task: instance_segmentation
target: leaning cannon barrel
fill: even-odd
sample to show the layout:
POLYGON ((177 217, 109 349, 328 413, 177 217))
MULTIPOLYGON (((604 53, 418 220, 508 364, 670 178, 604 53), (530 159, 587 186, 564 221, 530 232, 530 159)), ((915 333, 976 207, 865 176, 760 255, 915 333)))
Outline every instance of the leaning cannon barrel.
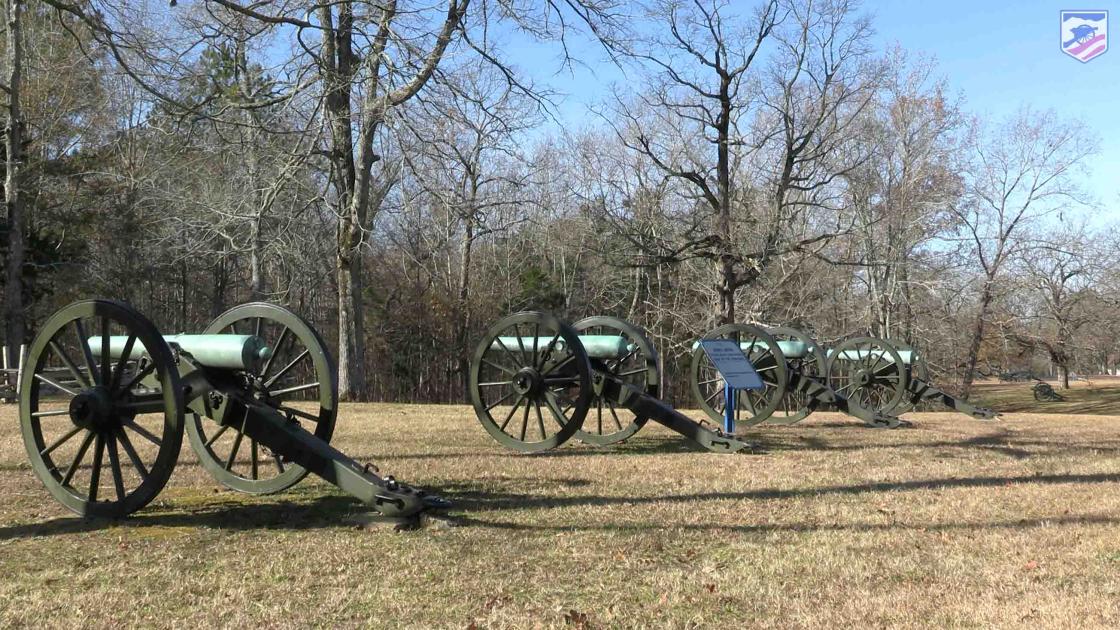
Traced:
MULTIPOLYGON (((181 334, 179 335, 166 335, 162 338, 172 349, 176 349, 189 355, 197 362, 209 368, 247 370, 257 368, 272 355, 272 350, 261 337, 253 335, 221 334, 181 334)), ((109 359, 120 359, 125 353, 129 336, 109 336, 109 359)), ((87 342, 94 357, 99 358, 103 350, 101 337, 90 337, 87 342)), ((134 340, 130 352, 134 356, 146 355, 147 351, 142 343, 134 340)))

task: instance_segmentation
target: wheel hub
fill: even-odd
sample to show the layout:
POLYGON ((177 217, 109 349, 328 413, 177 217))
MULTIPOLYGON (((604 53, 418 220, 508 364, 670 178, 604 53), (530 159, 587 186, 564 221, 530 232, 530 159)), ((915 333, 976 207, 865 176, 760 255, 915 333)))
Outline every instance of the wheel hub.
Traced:
POLYGON ((99 386, 81 392, 71 399, 69 406, 69 414, 72 421, 75 425, 88 429, 95 430, 105 429, 121 423, 114 409, 112 398, 107 389, 99 386))
POLYGON ((518 394, 532 396, 538 392, 543 384, 543 379, 538 371, 532 367, 525 367, 516 373, 512 380, 513 387, 518 394))
POLYGON ((855 375, 854 379, 858 387, 865 387, 869 385, 873 381, 871 373, 865 370, 859 370, 855 375))

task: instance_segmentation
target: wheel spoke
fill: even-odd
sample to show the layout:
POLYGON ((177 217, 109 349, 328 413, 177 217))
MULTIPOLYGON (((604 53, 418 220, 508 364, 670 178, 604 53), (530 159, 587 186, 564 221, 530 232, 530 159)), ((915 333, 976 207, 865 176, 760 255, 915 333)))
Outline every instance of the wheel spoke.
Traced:
POLYGON ((128 360, 129 360, 136 338, 134 334, 129 334, 121 355, 113 372, 109 389, 111 395, 115 393, 123 375, 128 360))
POLYGON ((486 411, 488 412, 517 393, 516 391, 511 391, 498 400, 487 407, 486 406, 486 411))
POLYGON ((49 347, 57 354, 66 367, 71 373, 75 379, 82 387, 87 388, 91 387, 92 385, 85 375, 82 373, 62 346, 61 346, 52 339, 49 343, 49 347))
POLYGON ((236 435, 230 452, 227 458, 224 468, 227 471, 231 471, 235 461, 237 453, 244 435, 242 432, 238 431, 236 435))
POLYGON ((506 427, 509 423, 522 402, 526 399, 525 394, 521 394, 499 428, 500 431, 504 432, 506 427))
POLYGON ((315 422, 320 422, 320 417, 304 411, 282 405, 277 405, 275 408, 288 414, 306 419, 315 422))
POLYGON ((626 376, 643 373, 643 372, 647 372, 647 368, 642 367, 644 368, 640 368, 624 372, 618 373, 617 376, 626 376))
POLYGON ((146 429, 134 421, 125 423, 124 425, 131 429, 139 435, 158 447, 162 447, 162 441, 146 429))
POLYGON ((623 426, 621 423, 612 402, 608 401, 608 408, 619 431, 623 430, 623 426))
POLYGON ((479 383, 478 386, 483 387, 506 386, 512 384, 512 381, 500 381, 496 382, 491 382, 479 383))
POLYGON ((129 392, 143 379, 153 372, 156 368, 155 362, 151 362, 131 378, 128 384, 121 389, 122 392, 129 392))
POLYGON ((84 456, 95 437, 94 433, 87 431, 87 435, 80 446, 74 459, 61 480, 60 484, 64 486, 68 485, 79 467, 84 456))
POLYGON ((206 441, 205 446, 209 448, 221 437, 230 427, 229 425, 223 425, 206 441))
POLYGON ((147 479, 149 473, 124 430, 122 426, 116 429, 118 439, 123 449, 142 479, 143 480, 147 479))
MULTIPOLYGON (((271 355, 266 360, 262 368, 260 375, 262 379, 266 377, 273 362, 280 353, 284 343, 290 331, 288 327, 285 326, 280 335, 271 355)), ((274 380, 280 376, 289 369, 297 362, 310 352, 306 348, 303 353, 292 362, 287 365, 276 377, 266 382, 266 388, 274 380)))
POLYGON ((69 410, 49 410, 45 411, 37 411, 32 413, 31 416, 34 418, 49 417, 69 415, 69 410))
POLYGON ((251 476, 254 480, 258 479, 258 444, 256 440, 250 439, 251 455, 251 476))
POLYGON ((495 339, 499 345, 509 358, 512 363, 512 365, 516 366, 521 365, 522 362, 519 362, 514 356, 512 352, 505 344, 500 336, 495 338, 495 339))
POLYGON ((100 384, 97 378, 97 372, 91 350, 88 344, 88 338, 84 327, 80 319, 73 320, 76 334, 78 338, 78 343, 84 357, 93 384, 100 384))
POLYGON ((568 419, 560 409, 555 395, 547 391, 545 393, 547 405, 552 414, 554 419, 560 427, 562 429, 564 429, 568 419))
POLYGON ((319 387, 319 381, 315 382, 267 392, 270 397, 275 397, 295 393, 312 389, 319 387))
POLYGON ((575 359, 575 354, 568 354, 563 360, 558 363, 554 365, 546 372, 542 375, 545 377, 555 373, 570 362, 575 359))
POLYGON ((560 334, 558 331, 546 346, 544 351, 541 355, 541 361, 538 366, 534 361, 534 367, 537 369, 543 369, 544 365, 545 357, 551 356, 551 354, 554 349, 557 342, 560 338, 560 334))
MULTIPOLYGON (((529 416, 530 404, 526 404, 523 416, 523 423, 521 428, 520 437, 520 441, 524 442, 525 440, 527 429, 527 425, 529 416)), ((534 401, 530 401, 531 404, 534 401)))
POLYGON ((534 406, 535 410, 542 441, 548 438, 545 430, 543 418, 540 407, 540 403, 539 400, 534 400, 534 406))
POLYGON ((270 387, 299 362, 306 357, 310 355, 310 350, 306 349, 289 363, 272 377, 265 382, 266 389, 270 387))
POLYGON ((540 329, 540 322, 534 322, 534 329, 532 351, 531 363, 536 369, 537 365, 537 356, 539 339, 540 329))
POLYGON ((109 458, 111 471, 113 475, 114 486, 118 502, 124 500, 126 492, 124 485, 123 473, 120 464, 119 456, 115 440, 110 433, 106 441, 109 458))
POLYGON ((100 359, 101 383, 106 384, 110 382, 111 376, 110 372, 111 368, 110 343, 110 321, 108 317, 102 317, 101 322, 101 354, 100 359))
POLYGON ((285 471, 283 464, 278 454, 274 452, 270 451, 273 459, 278 469, 279 473, 283 474, 285 471))
POLYGON ((602 413, 603 401, 601 396, 596 398, 597 406, 597 424, 598 432, 601 436, 603 433, 603 417, 602 413))
POLYGON ((100 476, 104 451, 104 440, 101 434, 97 434, 94 451, 88 495, 88 502, 96 502, 100 484, 100 476))
POLYGON ((248 407, 246 407, 241 429, 239 429, 235 438, 232 448, 225 465, 225 470, 230 471, 233 465, 242 440, 244 436, 244 428, 250 412, 248 407))
POLYGON ((510 369, 487 360, 488 359, 483 358, 481 362, 512 376, 516 374, 516 371, 510 369))
POLYGON ((51 386, 72 396, 77 396, 78 393, 48 378, 42 374, 34 373, 34 378, 51 386))
POLYGON ((51 445, 40 451, 40 456, 46 456, 55 450, 60 446, 70 440, 73 436, 82 431, 82 427, 76 426, 53 443, 51 445))

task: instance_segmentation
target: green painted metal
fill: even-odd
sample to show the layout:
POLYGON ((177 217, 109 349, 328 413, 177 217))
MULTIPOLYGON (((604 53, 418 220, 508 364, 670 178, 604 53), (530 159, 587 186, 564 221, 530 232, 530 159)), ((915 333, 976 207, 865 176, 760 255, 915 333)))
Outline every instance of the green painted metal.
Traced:
POLYGON ((575 435, 597 444, 608 444, 633 434, 647 420, 655 421, 715 452, 732 453, 747 447, 747 443, 708 429, 649 393, 660 377, 655 350, 638 327, 610 317, 589 317, 572 327, 544 312, 521 312, 506 317, 495 323, 481 340, 471 360, 470 396, 480 423, 501 445, 530 454, 555 448, 575 435), (620 359, 590 357, 581 343, 582 338, 619 337, 628 338, 626 362, 642 357, 632 369, 618 369, 614 362, 620 359), (613 433, 605 424, 601 431, 598 426, 598 404, 627 410, 637 419, 629 425, 619 423, 613 433), (587 427, 593 406, 596 411, 596 428, 587 427), (615 332, 620 334, 581 335, 576 331, 615 332), (540 339, 546 339, 547 351, 541 351, 540 339), (531 345, 538 340, 536 353, 531 345))
MULTIPOLYGON (((781 404, 787 390, 789 374, 786 358, 779 342, 764 329, 746 324, 726 324, 704 334, 702 339, 732 339, 738 341, 744 352, 762 379, 765 387, 760 391, 744 390, 736 396, 735 411, 735 425, 745 427, 755 426, 767 420, 781 404)), ((721 427, 723 423, 725 401, 723 379, 701 347, 697 346, 692 351, 690 370, 690 386, 695 402, 710 420, 721 427)))
POLYGON ((778 409, 767 419, 766 424, 779 425, 790 425, 805 419, 823 402, 818 392, 802 385, 802 381, 824 381, 826 358, 822 348, 808 335, 794 328, 784 327, 766 329, 778 342, 786 358, 790 376, 790 383, 778 409))
POLYGON ((58 311, 44 323, 33 343, 21 377, 20 408, 21 431, 32 469, 53 496, 67 508, 84 517, 120 518, 146 506, 164 487, 175 467, 183 435, 183 392, 171 351, 154 326, 143 316, 124 303, 104 300, 76 302, 58 311), (110 337, 123 333, 126 343, 116 361, 97 360, 90 346, 99 348, 98 357, 109 355, 110 337), (140 361, 135 347, 142 344, 148 356, 140 361), (98 332, 91 344, 88 332, 98 332), (124 352, 130 338, 133 347, 124 352), (147 387, 138 387, 142 379, 147 387))
POLYGON ((907 386, 907 371, 899 353, 892 345, 881 339, 866 337, 848 339, 829 352, 826 371, 831 388, 854 404, 878 413, 887 414, 903 399, 907 386))
POLYGON ((510 315, 498 321, 487 331, 473 354, 469 379, 469 391, 476 415, 486 431, 501 444, 519 452, 530 453, 545 451, 563 444, 582 428, 593 398, 591 362, 574 329, 551 314, 529 311, 510 315))
MULTIPOLYGON (((253 335, 229 334, 181 334, 179 335, 166 335, 162 338, 170 346, 178 349, 205 367, 220 369, 256 369, 271 356, 272 350, 261 337, 253 335)), ((119 359, 125 348, 128 338, 124 336, 112 336, 109 340, 109 351, 111 359, 119 359)), ((89 338, 90 350, 96 358, 100 356, 101 346, 98 338, 89 338)), ((146 354, 146 347, 135 343, 132 351, 141 354, 146 354)))
MULTIPOLYGON (((218 316, 199 337, 218 338, 253 338, 274 349, 269 357, 245 370, 247 393, 295 423, 307 424, 315 438, 329 443, 335 426, 337 405, 336 368, 324 341, 304 319, 291 311, 275 304, 260 302, 237 306, 218 316), (297 395, 311 399, 301 403, 291 400, 297 395), (251 337, 237 332, 252 332, 251 337), (290 394, 277 393, 298 389, 290 394)), ((285 462, 281 452, 261 449, 256 439, 246 438, 239 425, 241 408, 230 409, 223 397, 214 401, 196 400, 191 406, 194 412, 187 420, 187 437, 202 466, 220 483, 236 491, 254 494, 270 494, 288 489, 306 477, 308 471, 297 463, 285 462)))
MULTIPOLYGON (((580 335, 579 340, 588 356, 597 359, 622 359, 637 347, 635 343, 628 340, 625 336, 619 335, 600 334, 598 335, 580 335)), ((499 350, 503 347, 513 352, 524 352, 529 353, 546 351, 551 343, 563 352, 565 348, 563 339, 551 337, 511 337, 507 336, 494 339, 493 344, 495 350, 499 350)))
MULTIPOLYGON (((787 359, 792 358, 804 358, 808 356, 815 347, 806 341, 793 339, 778 339, 777 343, 783 354, 787 359)), ((740 343, 740 348, 746 355, 758 351, 764 351, 767 347, 765 343, 761 342, 740 343)), ((699 341, 695 341, 692 346, 692 350, 695 351, 701 347, 699 341)))
MULTIPOLYGON (((593 316, 578 321, 573 326, 592 361, 593 369, 607 373, 615 380, 626 383, 650 396, 657 397, 660 390, 661 374, 660 361, 657 351, 642 329, 621 319, 605 316, 593 316), (606 357, 587 348, 599 349, 598 339, 621 339, 628 353, 620 357, 613 353, 606 357)), ((576 433, 575 438, 587 443, 603 446, 621 442, 638 432, 648 421, 648 416, 637 414, 604 392, 604 385, 607 381, 603 379, 593 385, 595 395, 582 429, 576 433)))
POLYGON ((330 446, 337 399, 334 366, 320 337, 301 319, 281 307, 257 303, 231 309, 211 324, 210 335, 186 336, 200 355, 210 351, 228 351, 231 340, 257 353, 244 370, 209 365, 183 347, 176 358, 168 342, 147 319, 123 303, 97 300, 72 304, 49 318, 32 346, 21 394, 20 425, 33 470, 52 494, 68 508, 84 516, 122 518, 150 502, 165 485, 174 468, 181 446, 186 409, 195 420, 188 425, 192 444, 205 467, 227 486, 246 492, 262 493, 287 488, 312 471, 396 522, 412 524, 421 510, 450 507, 447 502, 379 475, 330 446), (219 458, 216 448, 223 433, 234 445, 219 458), (265 465, 277 468, 276 474, 260 474, 265 465), (291 398, 311 396, 299 405, 291 398), (276 353, 260 353, 261 348, 276 348, 276 353))
MULTIPOLYGON (((839 353, 839 359, 846 361, 856 361, 873 360, 894 361, 896 356, 905 365, 911 364, 913 359, 913 351, 897 349, 893 354, 881 348, 872 351, 862 350, 845 350, 839 353)), ((838 351, 834 349, 830 349, 827 354, 830 358, 838 351)))

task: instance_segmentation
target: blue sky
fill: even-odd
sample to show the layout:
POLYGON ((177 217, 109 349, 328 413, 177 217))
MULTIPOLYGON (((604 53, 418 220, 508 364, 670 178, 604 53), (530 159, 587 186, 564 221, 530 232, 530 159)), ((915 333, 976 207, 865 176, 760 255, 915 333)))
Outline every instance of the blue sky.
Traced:
MULTIPOLYGON (((1114 42, 1109 51, 1085 64, 1060 51, 1060 10, 1110 9, 1111 35, 1120 38, 1120 0, 1065 4, 1043 1, 997 2, 990 0, 865 0, 863 10, 873 16, 877 43, 882 49, 896 42, 908 50, 934 55, 951 87, 963 94, 967 111, 987 117, 1008 116, 1024 105, 1039 109, 1054 109, 1061 117, 1081 119, 1097 137, 1102 150, 1090 161, 1092 172, 1082 185, 1113 215, 1096 219, 1120 218, 1120 39, 1114 42)), ((539 45, 511 43, 508 49, 516 54, 522 68, 569 94, 559 111, 564 122, 577 124, 587 119, 586 107, 607 95, 610 82, 625 79, 618 69, 604 60, 596 45, 576 46, 574 52, 587 62, 587 68, 557 75, 556 50, 546 52, 539 45)))

